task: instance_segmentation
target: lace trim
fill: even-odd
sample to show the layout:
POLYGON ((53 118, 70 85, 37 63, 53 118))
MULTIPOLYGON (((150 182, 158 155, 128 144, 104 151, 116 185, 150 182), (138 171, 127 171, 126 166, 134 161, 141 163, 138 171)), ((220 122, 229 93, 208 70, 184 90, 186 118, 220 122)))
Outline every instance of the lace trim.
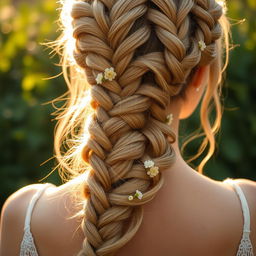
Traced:
POLYGON ((249 233, 247 232, 246 231, 243 235, 243 236, 240 243, 239 248, 237 252, 236 256, 254 256, 253 249, 250 238, 249 237, 249 233))
POLYGON ((240 245, 236 256, 254 256, 253 251, 253 250, 250 240, 246 239, 242 239, 240 245))
POLYGON ((33 237, 30 231, 30 227, 28 226, 23 230, 25 231, 22 242, 21 241, 20 252, 20 256, 38 256, 37 250, 36 250, 33 237))
POLYGON ((236 182, 235 180, 228 178, 225 181, 224 179, 224 183, 228 183, 234 187, 237 194, 239 198, 241 203, 244 221, 243 231, 243 235, 241 240, 239 246, 236 256, 254 256, 252 244, 249 236, 250 234, 250 213, 246 198, 242 190, 236 182))
POLYGON ((26 213, 24 229, 24 233, 22 241, 20 247, 20 256, 38 256, 38 254, 35 246, 34 241, 32 234, 30 230, 30 225, 31 217, 34 206, 41 195, 45 190, 48 186, 52 186, 52 184, 50 183, 44 183, 46 184, 42 184, 42 189, 38 190, 32 197, 28 206, 26 213))
POLYGON ((27 227, 23 230, 25 230, 24 236, 21 244, 20 251, 20 256, 38 256, 37 250, 36 250, 33 237, 30 231, 30 229, 31 228, 27 227))

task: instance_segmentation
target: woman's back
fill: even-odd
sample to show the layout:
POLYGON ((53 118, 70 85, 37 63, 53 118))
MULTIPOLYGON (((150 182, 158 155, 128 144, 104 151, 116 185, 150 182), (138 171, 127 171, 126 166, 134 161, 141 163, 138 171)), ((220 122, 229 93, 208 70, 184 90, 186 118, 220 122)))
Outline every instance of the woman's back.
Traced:
MULTIPOLYGON (((87 179, 78 179, 79 193, 82 197, 78 203, 83 209, 76 209, 71 182, 54 189, 49 194, 45 193, 35 206, 35 210, 32 216, 32 232, 40 256, 60 255, 65 256, 75 255, 80 256, 137 256, 183 256, 192 255, 223 256, 235 256, 242 237, 243 227, 243 216, 240 202, 234 190, 230 185, 211 180, 201 174, 206 163, 215 152, 215 134, 220 128, 222 109, 220 96, 223 71, 226 66, 222 58, 224 49, 228 58, 229 44, 229 24, 222 5, 214 0, 183 1, 169 0, 136 1, 132 0, 80 1, 65 1, 61 15, 64 28, 62 36, 57 42, 57 50, 63 49, 63 73, 70 91, 62 96, 68 101, 57 112, 59 122, 55 131, 54 147, 62 177, 75 178, 82 173, 87 174, 87 179), (207 153, 198 166, 198 173, 191 169, 181 154, 179 127, 180 120, 189 118, 195 111, 200 102, 200 120, 203 133, 194 131, 188 142, 205 134, 198 151, 192 159, 199 157, 207 148, 207 153), (80 211, 80 219, 68 219, 80 211), (213 109, 215 119, 210 115, 213 109)), ((26 202, 20 198, 19 206, 12 206, 22 224, 33 192, 27 194, 26 202), (24 214, 21 220, 20 208, 24 214)), ((255 204, 256 185, 252 182, 253 189, 246 189, 245 193, 249 200, 253 228, 255 228, 255 204)), ((4 248, 11 248, 12 237, 8 237, 4 248)), ((256 245, 255 230, 252 230, 252 242, 256 245)), ((14 234, 19 229, 15 225, 14 234)), ((4 234, 10 230, 6 226, 4 234)))
MULTIPOLYGON (((240 201, 233 188, 228 184, 212 180, 192 170, 178 169, 165 172, 165 184, 156 196, 154 200, 144 206, 144 217, 141 225, 138 231, 132 239, 124 246, 120 250, 116 256, 140 255, 155 256, 157 255, 162 256, 170 255, 181 256, 183 255, 232 256, 236 255, 243 231, 243 216, 240 201)), ((33 212, 31 224, 31 230, 38 247, 39 256, 46 256, 57 255, 68 256, 73 255, 79 251, 84 238, 82 231, 78 229, 79 221, 75 220, 65 220, 69 215, 74 213, 70 206, 72 206, 72 200, 67 193, 63 198, 63 194, 69 187, 68 183, 43 194, 33 212), (47 219, 47 223, 43 222, 42 219, 47 219)), ((255 201, 256 188, 255 183, 247 181, 239 184, 244 192, 249 208, 251 215, 251 232, 250 236, 255 252, 256 238, 256 199, 255 201)))

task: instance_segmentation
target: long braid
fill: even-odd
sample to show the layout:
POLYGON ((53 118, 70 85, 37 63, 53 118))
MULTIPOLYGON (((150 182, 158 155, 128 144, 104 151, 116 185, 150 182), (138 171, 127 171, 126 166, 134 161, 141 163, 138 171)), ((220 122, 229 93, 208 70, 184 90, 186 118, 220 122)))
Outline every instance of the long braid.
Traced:
POLYGON ((76 49, 74 56, 78 64, 85 70, 88 82, 91 86, 91 104, 95 110, 89 128, 90 137, 82 153, 83 160, 91 165, 91 170, 87 180, 84 184, 84 192, 89 196, 85 206, 82 227, 85 237, 79 256, 113 255, 133 237, 140 226, 143 216, 143 210, 142 205, 152 200, 162 186, 164 181, 161 172, 175 162, 175 153, 171 145, 176 139, 170 127, 166 122, 166 108, 170 101, 170 96, 178 95, 184 86, 190 72, 201 60, 201 54, 197 44, 198 39, 205 40, 209 49, 217 38, 215 25, 218 15, 215 7, 205 1, 197 1, 196 5, 193 0, 181 1, 180 5, 171 0, 154 0, 150 1, 142 0, 92 0, 94 1, 75 2, 72 9, 74 36, 76 40, 76 49), (95 78, 99 73, 110 67, 114 67, 117 77, 111 81, 105 81, 100 85, 96 84, 95 78), (158 175, 152 178, 147 175, 143 162, 151 158, 160 171, 158 175), (192 18, 187 16, 191 12, 195 18, 200 27, 200 32, 197 28, 194 38, 191 39, 189 31, 192 18), (143 51, 143 47, 150 45, 152 37, 161 42, 164 47, 163 51, 151 49, 143 51), (137 190, 144 192, 141 200, 128 200, 128 195, 132 194, 137 190), (211 16, 215 17, 212 22, 208 22, 204 14, 212 10, 211 16), (206 23, 210 27, 211 39, 207 38, 206 23), (155 27, 155 34, 151 28, 155 27))

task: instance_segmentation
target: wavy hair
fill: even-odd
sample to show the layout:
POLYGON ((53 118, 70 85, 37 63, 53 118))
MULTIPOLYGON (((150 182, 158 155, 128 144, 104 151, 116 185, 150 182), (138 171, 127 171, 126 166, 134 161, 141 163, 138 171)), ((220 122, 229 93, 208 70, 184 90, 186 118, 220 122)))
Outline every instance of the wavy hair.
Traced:
MULTIPOLYGON (((63 106, 54 113, 58 122, 55 129, 55 151, 59 164, 59 174, 66 181, 80 177, 77 188, 81 193, 77 202, 81 207, 76 216, 81 216, 81 225, 85 238, 79 256, 113 255, 133 237, 140 226, 143 216, 143 205, 153 199, 164 182, 161 172, 175 163, 175 152, 172 147, 176 137, 170 126, 166 123, 167 107, 171 101, 178 97, 185 97, 186 88, 198 68, 206 65, 210 65, 209 81, 201 103, 200 118, 205 137, 195 157, 199 156, 209 146, 208 153, 198 167, 198 172, 203 173, 203 167, 213 154, 215 147, 215 135, 221 125, 222 107, 220 102, 222 75, 228 63, 229 47, 229 23, 225 15, 224 7, 213 0, 80 0, 63 1, 61 12, 61 24, 63 32, 59 39, 54 42, 56 50, 62 57, 63 74, 69 89, 66 93, 53 101, 64 101, 63 106), (114 80, 97 84, 95 80, 98 74, 113 66, 117 75, 114 80), (152 178, 147 175, 143 162, 151 158, 159 168, 159 175, 152 178), (142 200, 128 200, 128 196, 132 194, 139 189, 143 194, 142 200), (213 105, 217 111, 213 125, 208 118, 213 105), (202 52, 198 45, 198 41, 205 41, 206 47, 202 52)), ((203 134, 192 135, 191 140, 203 134)))

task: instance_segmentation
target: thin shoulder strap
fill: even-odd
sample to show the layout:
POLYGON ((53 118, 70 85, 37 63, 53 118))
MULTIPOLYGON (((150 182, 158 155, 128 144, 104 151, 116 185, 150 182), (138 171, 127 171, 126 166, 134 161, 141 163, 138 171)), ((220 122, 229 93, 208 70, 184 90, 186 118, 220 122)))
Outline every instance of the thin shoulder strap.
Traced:
POLYGON ((24 230, 27 228, 31 227, 30 226, 31 217, 34 206, 37 201, 40 197, 43 192, 44 192, 46 188, 52 185, 51 183, 44 183, 46 184, 42 184, 42 188, 38 189, 37 191, 32 197, 29 203, 26 213, 25 223, 24 230))
POLYGON ((249 235, 250 231, 250 213, 247 201, 244 194, 242 190, 235 180, 229 178, 225 180, 224 181, 224 182, 230 184, 234 187, 236 192, 240 199, 242 207, 243 215, 244 219, 244 223, 243 232, 249 235))

